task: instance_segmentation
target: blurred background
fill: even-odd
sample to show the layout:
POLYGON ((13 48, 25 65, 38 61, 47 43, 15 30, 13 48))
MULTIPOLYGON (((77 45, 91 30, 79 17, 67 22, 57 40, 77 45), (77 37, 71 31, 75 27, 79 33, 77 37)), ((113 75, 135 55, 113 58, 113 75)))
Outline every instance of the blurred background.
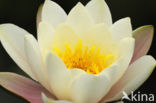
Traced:
MULTIPOLYGON (((132 22, 133 28, 134 29, 135 29, 140 26, 144 25, 148 25, 150 24, 155 26, 156 29, 156 0, 106 0, 106 1, 109 6, 112 13, 113 21, 115 21, 121 18, 126 17, 130 17, 132 22)), ((23 28, 32 34, 36 37, 36 16, 38 8, 44 1, 45 0, 0 0, 0 24, 5 23, 12 23, 17 25, 23 28)), ((0 72, 5 72, 3 71, 15 72, 19 74, 27 76, 13 61, 9 56, 4 49, 0 43, 0 72)), ((7 91, 1 87, 0 88, 0 103, 28 103, 23 99, 7 91)), ((150 77, 138 90, 142 93, 151 93, 156 95, 156 85, 155 80, 156 70, 155 70, 150 77)), ((56 2, 64 8, 67 13, 68 13, 73 6, 79 1, 83 3, 84 5, 90 0, 53 0, 56 2)), ((148 54, 153 55, 156 59, 156 36, 155 34, 152 46, 148 54)))

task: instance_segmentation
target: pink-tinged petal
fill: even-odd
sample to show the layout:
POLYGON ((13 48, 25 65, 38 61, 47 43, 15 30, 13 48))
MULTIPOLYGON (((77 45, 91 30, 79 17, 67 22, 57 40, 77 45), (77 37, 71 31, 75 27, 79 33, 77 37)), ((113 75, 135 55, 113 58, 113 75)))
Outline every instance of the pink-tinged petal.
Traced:
POLYGON ((118 103, 125 103, 122 101, 118 101, 120 102, 115 102, 118 103))
POLYGON ((106 101, 110 101, 119 99, 123 96, 122 93, 124 91, 128 94, 130 94, 131 91, 134 91, 145 82, 150 75, 154 69, 156 65, 156 60, 151 56, 146 56, 148 55, 144 56, 135 61, 134 63, 129 66, 127 70, 119 81, 113 86, 109 92, 100 103, 106 103, 106 101))
POLYGON ((133 36, 135 39, 135 48, 132 60, 131 59, 131 63, 132 63, 136 60, 142 56, 146 55, 150 48, 152 42, 154 31, 154 29, 152 25, 147 25, 149 26, 143 26, 137 29, 133 32, 133 36))
POLYGON ((28 101, 32 103, 43 103, 42 98, 42 97, 41 93, 45 93, 47 97, 52 98, 53 98, 50 93, 39 84, 27 78, 26 78, 14 73, 2 72, 0 72, 0 85, 10 91, 24 98, 28 101))
POLYGON ((74 102, 63 100, 54 100, 47 97, 46 97, 44 93, 42 93, 42 98, 44 103, 72 103, 74 102))

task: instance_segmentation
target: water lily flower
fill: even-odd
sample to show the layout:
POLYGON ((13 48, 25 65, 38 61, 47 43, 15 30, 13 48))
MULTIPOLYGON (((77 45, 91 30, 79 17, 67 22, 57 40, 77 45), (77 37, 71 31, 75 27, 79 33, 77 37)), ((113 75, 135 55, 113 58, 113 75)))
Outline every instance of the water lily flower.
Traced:
POLYGON ((132 32, 132 28, 130 18, 123 18, 112 24, 112 19, 110 11, 104 0, 92 0, 85 6, 79 2, 67 15, 63 9, 56 3, 49 0, 45 0, 44 4, 39 9, 37 21, 38 28, 37 29, 37 40, 29 33, 21 28, 13 24, 0 24, 0 39, 3 46, 8 53, 21 69, 29 75, 33 80, 27 78, 14 73, 2 72, 0 74, 0 85, 20 96, 32 103, 105 103, 108 101, 117 100, 122 97, 122 92, 124 91, 129 94, 131 91, 135 91, 150 75, 155 68, 156 62, 152 56, 146 55, 151 45, 153 34, 153 26, 149 25, 140 27, 132 32))

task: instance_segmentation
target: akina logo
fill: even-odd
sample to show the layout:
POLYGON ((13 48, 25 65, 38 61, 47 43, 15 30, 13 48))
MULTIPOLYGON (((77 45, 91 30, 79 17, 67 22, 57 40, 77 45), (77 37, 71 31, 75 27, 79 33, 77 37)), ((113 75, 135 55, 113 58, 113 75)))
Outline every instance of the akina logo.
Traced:
POLYGON ((124 91, 122 92, 123 96, 121 100, 123 100, 121 101, 125 100, 133 102, 140 102, 138 103, 142 102, 145 103, 146 102, 147 103, 156 101, 155 100, 155 95, 153 94, 147 94, 139 92, 135 93, 132 91, 131 92, 130 96, 128 96, 128 94, 124 91))

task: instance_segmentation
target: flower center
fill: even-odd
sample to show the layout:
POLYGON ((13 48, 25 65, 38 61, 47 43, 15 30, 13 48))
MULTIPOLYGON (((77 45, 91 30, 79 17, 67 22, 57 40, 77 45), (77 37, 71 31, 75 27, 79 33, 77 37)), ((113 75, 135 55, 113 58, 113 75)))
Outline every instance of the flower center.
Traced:
POLYGON ((53 47, 56 53, 64 62, 68 69, 72 69, 76 68, 81 69, 87 72, 88 73, 94 74, 98 74, 103 70, 111 65, 115 60, 115 56, 111 54, 107 54, 107 56, 105 53, 101 53, 100 51, 100 47, 99 47, 95 45, 94 45, 91 47, 90 48, 87 46, 82 45, 81 39, 75 46, 75 48, 73 49, 68 45, 70 44, 65 44, 65 49, 62 51, 56 47, 53 47))

